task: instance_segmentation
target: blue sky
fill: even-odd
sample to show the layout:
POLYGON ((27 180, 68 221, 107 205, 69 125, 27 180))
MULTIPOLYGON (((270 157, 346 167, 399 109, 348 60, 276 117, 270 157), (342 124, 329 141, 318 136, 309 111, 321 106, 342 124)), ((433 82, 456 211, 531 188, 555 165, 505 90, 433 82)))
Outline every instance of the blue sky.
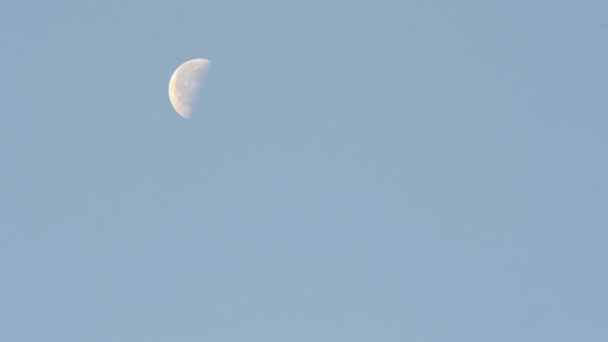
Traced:
POLYGON ((3 120, 0 126, 0 271, 0 341, 31 341, 598 341, 607 339, 608 278, 603 270, 608 256, 608 145, 606 92, 608 88, 606 3, 602 1, 459 1, 241 1, 43 1, 7 2, 0 11, 3 75, 0 80, 3 120), (166 92, 173 69, 193 57, 213 60, 192 119, 183 120, 172 109, 166 92))

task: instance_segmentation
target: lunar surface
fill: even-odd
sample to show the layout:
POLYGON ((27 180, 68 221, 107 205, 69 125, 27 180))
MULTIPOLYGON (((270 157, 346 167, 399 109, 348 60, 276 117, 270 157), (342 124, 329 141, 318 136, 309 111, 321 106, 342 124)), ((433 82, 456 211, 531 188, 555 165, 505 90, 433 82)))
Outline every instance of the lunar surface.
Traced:
POLYGON ((186 119, 190 118, 193 109, 203 81, 204 76, 210 64, 209 59, 192 59, 182 64, 175 70, 170 79, 169 86, 169 98, 172 105, 176 112, 181 116, 186 119))

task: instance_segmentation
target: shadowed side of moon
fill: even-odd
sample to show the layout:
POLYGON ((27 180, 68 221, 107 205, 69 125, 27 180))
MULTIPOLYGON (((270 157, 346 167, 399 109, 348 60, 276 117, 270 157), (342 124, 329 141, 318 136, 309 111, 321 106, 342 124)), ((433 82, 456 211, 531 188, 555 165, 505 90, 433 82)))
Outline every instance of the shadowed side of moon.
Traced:
POLYGON ((169 84, 169 98, 172 105, 176 112, 185 119, 189 118, 191 114, 201 87, 204 75, 210 64, 210 61, 206 59, 192 59, 182 64, 176 69, 171 77, 169 84))

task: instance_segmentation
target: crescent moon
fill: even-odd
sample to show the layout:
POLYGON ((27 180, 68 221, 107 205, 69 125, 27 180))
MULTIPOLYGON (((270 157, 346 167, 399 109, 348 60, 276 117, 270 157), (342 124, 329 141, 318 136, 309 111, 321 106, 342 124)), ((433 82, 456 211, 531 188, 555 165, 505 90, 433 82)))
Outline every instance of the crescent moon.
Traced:
POLYGON ((189 118, 196 103, 196 99, 199 93, 203 78, 210 64, 210 60, 199 58, 187 61, 182 64, 175 70, 170 79, 169 84, 169 98, 172 105, 176 112, 185 119, 189 118))

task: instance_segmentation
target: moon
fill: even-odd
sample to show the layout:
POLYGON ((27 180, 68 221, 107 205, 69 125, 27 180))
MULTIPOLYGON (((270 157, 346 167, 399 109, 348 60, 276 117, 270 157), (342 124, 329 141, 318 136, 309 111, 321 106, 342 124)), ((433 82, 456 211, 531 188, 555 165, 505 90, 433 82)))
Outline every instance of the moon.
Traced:
POLYGON ((189 119, 196 102, 197 97, 205 74, 210 64, 210 60, 206 59, 198 58, 183 62, 173 73, 169 82, 169 98, 173 107, 178 114, 185 119, 189 119))

